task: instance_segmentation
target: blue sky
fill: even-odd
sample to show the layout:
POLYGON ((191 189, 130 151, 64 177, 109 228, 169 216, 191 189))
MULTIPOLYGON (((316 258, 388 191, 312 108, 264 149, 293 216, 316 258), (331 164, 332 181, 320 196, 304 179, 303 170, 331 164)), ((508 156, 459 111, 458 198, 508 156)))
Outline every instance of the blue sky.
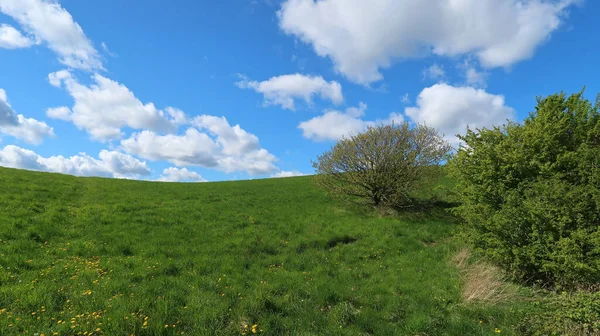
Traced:
POLYGON ((521 120, 535 107, 535 97, 562 91, 573 93, 586 86, 586 96, 592 100, 598 92, 598 42, 600 3, 592 1, 558 0, 376 0, 304 0, 192 1, 42 0, 0 0, 0 165, 78 175, 177 181, 209 181, 312 174, 311 160, 330 147, 336 139, 374 124, 403 120, 426 123, 443 131, 450 142, 469 125, 476 127, 498 125, 507 119, 521 120))

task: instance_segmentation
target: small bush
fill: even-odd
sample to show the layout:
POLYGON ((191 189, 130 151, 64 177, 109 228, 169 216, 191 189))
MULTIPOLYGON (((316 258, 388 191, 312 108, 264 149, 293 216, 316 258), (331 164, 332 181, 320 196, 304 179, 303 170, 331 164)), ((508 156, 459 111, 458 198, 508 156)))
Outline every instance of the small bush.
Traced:
POLYGON ((319 157, 313 165, 317 173, 315 177, 317 184, 326 190, 333 196, 350 198, 369 203, 376 206, 406 206, 412 204, 414 192, 424 186, 437 181, 442 171, 438 166, 446 159, 451 147, 435 129, 422 125, 410 128, 408 122, 398 124, 384 125, 369 127, 366 131, 338 141, 331 149, 319 157))
POLYGON ((469 130, 460 139, 464 142, 450 163, 451 175, 457 180, 456 192, 462 204, 454 211, 464 219, 465 235, 473 246, 519 279, 549 287, 568 289, 598 283, 600 279, 600 116, 598 104, 594 106, 579 93, 567 97, 563 94, 556 94, 539 100, 536 109, 522 124, 511 123, 491 129, 469 130))

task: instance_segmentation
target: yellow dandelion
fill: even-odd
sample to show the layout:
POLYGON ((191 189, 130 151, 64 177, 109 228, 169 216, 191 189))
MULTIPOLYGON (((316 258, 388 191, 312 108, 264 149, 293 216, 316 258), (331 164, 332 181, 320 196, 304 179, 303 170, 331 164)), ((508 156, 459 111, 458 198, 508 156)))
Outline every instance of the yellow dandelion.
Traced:
POLYGON ((502 331, 500 329, 496 328, 495 328, 494 332, 496 333, 500 333, 502 331))
POLYGON ((166 324, 165 323, 164 328, 168 328, 169 326, 170 325, 166 324))

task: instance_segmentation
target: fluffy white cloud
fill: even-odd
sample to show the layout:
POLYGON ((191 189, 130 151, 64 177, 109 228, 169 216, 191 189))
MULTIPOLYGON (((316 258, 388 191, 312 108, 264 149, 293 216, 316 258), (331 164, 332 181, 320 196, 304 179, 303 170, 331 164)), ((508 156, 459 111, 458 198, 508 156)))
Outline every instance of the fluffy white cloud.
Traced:
POLYGON ((426 78, 435 79, 433 80, 440 79, 444 77, 445 77, 445 72, 443 68, 437 64, 434 64, 424 70, 423 75, 426 78))
POLYGON ((43 157, 30 150, 21 148, 13 145, 8 145, 0 150, 0 165, 8 167, 68 174, 82 176, 95 176, 125 178, 136 178, 150 174, 150 170, 146 163, 138 160, 132 156, 119 152, 103 150, 99 155, 99 160, 91 157, 84 153, 69 157, 57 156, 43 157))
POLYGON ((295 110, 295 99, 303 99, 306 103, 310 104, 314 95, 318 95, 323 99, 329 100, 335 104, 339 104, 343 102, 343 97, 341 85, 335 81, 328 82, 320 76, 310 76, 299 74, 290 74, 270 78, 270 79, 261 82, 248 80, 245 76, 241 76, 241 80, 235 83, 237 86, 244 89, 252 89, 264 95, 264 101, 265 105, 279 105, 286 109, 295 110))
POLYGON ((212 134, 217 135, 217 141, 221 147, 224 154, 231 155, 240 155, 260 149, 259 140, 256 136, 245 131, 238 125, 230 126, 225 117, 218 117, 207 115, 202 115, 194 118, 193 123, 198 128, 207 130, 212 134))
POLYGON ((53 137, 54 133, 53 128, 44 123, 32 118, 27 118, 20 114, 18 116, 8 102, 6 92, 2 89, 0 89, 0 134, 6 134, 22 140, 29 143, 38 144, 42 142, 45 137, 53 137))
POLYGON ((109 172, 111 172, 114 177, 132 177, 150 175, 150 170, 146 163, 135 158, 130 155, 121 152, 102 150, 99 154, 100 161, 92 159, 92 161, 105 169, 109 172))
POLYGON ((134 134, 129 138, 121 141, 122 147, 128 152, 149 160, 158 161, 166 160, 180 166, 195 165, 210 168, 214 168, 219 165, 214 153, 218 153, 218 146, 207 134, 199 132, 197 129, 189 128, 182 135, 168 134, 163 136, 147 130, 134 134))
POLYGON ((163 174, 156 181, 171 182, 207 182, 201 175, 196 172, 190 171, 185 168, 180 169, 175 167, 171 167, 163 170, 163 174))
POLYGON ((277 159, 265 149, 261 148, 257 137, 243 130, 239 125, 231 126, 224 117, 218 117, 202 115, 195 118, 192 122, 197 128, 188 128, 184 134, 177 135, 173 134, 161 135, 151 131, 144 131, 134 134, 129 138, 121 141, 121 146, 128 152, 150 160, 157 161, 166 160, 178 166, 199 166, 218 169, 227 173, 244 171, 252 175, 268 174, 276 170, 274 163, 277 159), (201 132, 197 129, 208 131, 208 133, 201 132))
MULTIPOLYGON (((26 118, 22 115, 17 115, 17 125, 8 125, 0 126, 0 133, 4 133, 7 134, 31 144, 41 144, 46 137, 54 137, 55 135, 52 127, 49 126, 45 123, 32 118, 26 118)), ((1 101, 0 105, 2 105, 1 101)))
POLYGON ((368 106, 361 102, 358 107, 354 107, 348 108, 344 111, 332 110, 328 110, 322 115, 300 123, 298 127, 303 131, 304 137, 317 141, 337 140, 349 135, 358 133, 370 126, 383 123, 399 122, 403 122, 403 115, 396 113, 391 113, 388 119, 372 121, 367 121, 362 119, 368 106))
POLYGON ((79 24, 74 21, 72 16, 55 0, 0 0, 0 12, 11 17, 19 23, 26 32, 34 36, 37 42, 44 42, 54 52, 58 55, 59 61, 69 67, 78 69, 91 70, 103 68, 99 54, 85 34, 79 24))
POLYGON ((73 108, 64 107, 52 108, 46 111, 49 117, 73 122, 78 128, 87 130, 92 139, 103 141, 118 139, 123 136, 122 128, 127 127, 135 129, 147 129, 157 132, 174 132, 178 126, 187 122, 187 118, 181 110, 169 107, 164 111, 156 108, 153 103, 144 104, 124 85, 98 74, 92 76, 94 84, 87 86, 79 83, 70 71, 63 70, 49 74, 48 79, 53 86, 64 87, 74 100, 73 108))
POLYGON ((318 55, 331 58, 337 70, 354 82, 366 84, 383 79, 379 69, 390 67, 395 60, 426 55, 432 52, 437 55, 452 56, 474 54, 484 67, 505 67, 531 57, 538 46, 549 38, 562 22, 567 10, 576 0, 377 0, 373 1, 355 0, 286 0, 278 12, 280 28, 288 34, 293 35, 312 46, 318 55))
POLYGON ((470 87, 456 87, 441 83, 422 90, 417 99, 415 107, 409 107, 405 109, 405 114, 416 122, 423 123, 436 128, 443 132, 451 143, 458 144, 455 134, 465 134, 467 125, 473 128, 491 127, 495 125, 499 126, 505 123, 507 119, 513 119, 515 114, 514 109, 505 105, 505 100, 503 96, 488 93, 482 89, 477 89, 470 87))
POLYGON ((272 175, 271 177, 276 178, 293 177, 298 176, 302 176, 306 175, 298 171, 286 171, 282 170, 272 175))
POLYGON ((34 44, 34 42, 28 38, 22 35, 18 30, 11 26, 3 23, 0 27, 0 48, 11 49, 26 48, 34 44))

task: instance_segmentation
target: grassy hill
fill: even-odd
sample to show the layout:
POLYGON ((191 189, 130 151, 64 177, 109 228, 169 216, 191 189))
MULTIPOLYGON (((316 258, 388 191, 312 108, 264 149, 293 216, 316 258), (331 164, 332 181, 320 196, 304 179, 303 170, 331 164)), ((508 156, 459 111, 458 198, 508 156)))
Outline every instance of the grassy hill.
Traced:
POLYGON ((383 218, 367 211, 351 208, 330 199, 312 186, 310 177, 193 184, 163 183, 77 177, 0 168, 0 335, 238 335, 242 334, 281 335, 473 335, 516 334, 511 328, 519 318, 518 309, 509 303, 493 305, 466 303, 461 295, 465 280, 451 259, 462 246, 451 238, 456 224, 438 208, 428 214, 414 213, 398 219, 383 218))

